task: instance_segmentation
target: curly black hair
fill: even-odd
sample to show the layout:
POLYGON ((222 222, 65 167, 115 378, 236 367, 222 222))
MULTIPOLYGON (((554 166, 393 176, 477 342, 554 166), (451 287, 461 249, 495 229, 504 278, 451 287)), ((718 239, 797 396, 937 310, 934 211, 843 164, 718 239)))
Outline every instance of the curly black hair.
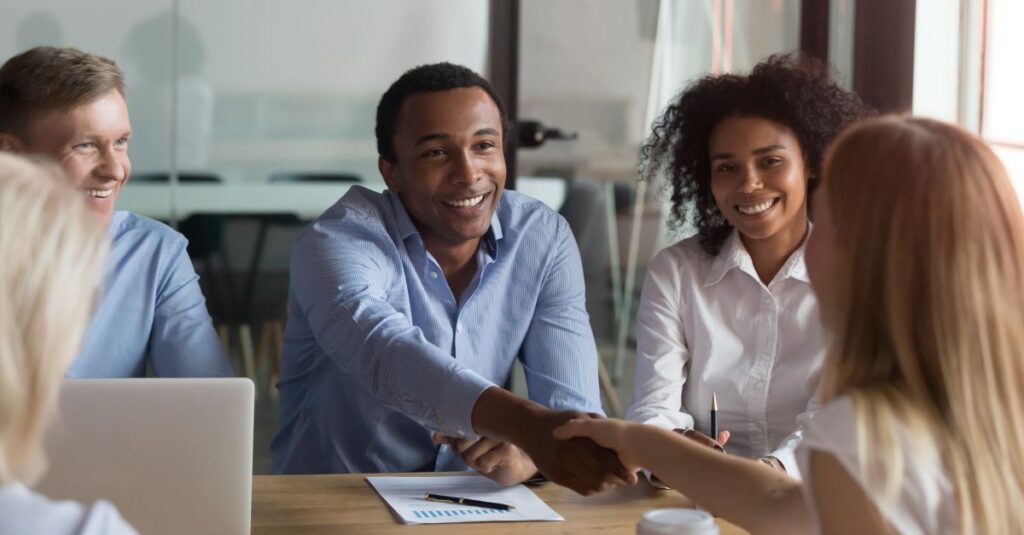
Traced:
POLYGON ((816 186, 826 148, 843 129, 856 121, 874 113, 855 93, 845 90, 834 80, 826 63, 791 53, 773 55, 761 62, 746 76, 731 74, 705 76, 686 87, 653 125, 652 133, 640 151, 640 174, 643 179, 652 179, 663 171, 669 181, 671 193, 671 222, 676 229, 685 223, 692 202, 693 218, 703 249, 711 256, 717 255, 733 228, 718 209, 712 193, 709 139, 714 128, 724 118, 738 116, 756 116, 782 124, 794 132, 809 170, 808 199, 816 186))
POLYGON ((377 108, 375 132, 378 155, 393 163, 397 158, 394 148, 393 136, 402 103, 409 96, 414 94, 449 90, 459 88, 479 87, 489 95, 498 108, 502 126, 502 139, 507 138, 508 120, 504 105, 493 86, 484 78, 469 68, 446 62, 423 65, 408 70, 391 85, 382 96, 377 108))

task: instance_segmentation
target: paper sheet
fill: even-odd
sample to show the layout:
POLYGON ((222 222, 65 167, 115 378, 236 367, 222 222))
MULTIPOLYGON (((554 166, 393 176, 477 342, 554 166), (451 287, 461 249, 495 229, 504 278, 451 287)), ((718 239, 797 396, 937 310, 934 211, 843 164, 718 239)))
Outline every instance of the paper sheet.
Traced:
POLYGON ((505 487, 482 476, 418 476, 414 477, 368 477, 368 481, 392 510, 404 524, 427 524, 481 522, 557 521, 565 520, 524 485, 505 487), (516 509, 505 511, 477 507, 428 501, 423 498, 426 493, 447 495, 512 505, 516 509))

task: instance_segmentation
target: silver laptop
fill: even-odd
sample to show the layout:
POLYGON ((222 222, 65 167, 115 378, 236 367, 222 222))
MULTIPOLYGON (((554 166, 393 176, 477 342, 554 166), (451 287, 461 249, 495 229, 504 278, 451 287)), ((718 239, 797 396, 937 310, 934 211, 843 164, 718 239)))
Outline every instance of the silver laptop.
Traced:
POLYGON ((58 410, 45 439, 50 468, 36 490, 54 499, 72 499, 87 503, 102 498, 114 503, 121 513, 141 534, 250 534, 254 400, 254 385, 249 379, 65 379, 58 410))

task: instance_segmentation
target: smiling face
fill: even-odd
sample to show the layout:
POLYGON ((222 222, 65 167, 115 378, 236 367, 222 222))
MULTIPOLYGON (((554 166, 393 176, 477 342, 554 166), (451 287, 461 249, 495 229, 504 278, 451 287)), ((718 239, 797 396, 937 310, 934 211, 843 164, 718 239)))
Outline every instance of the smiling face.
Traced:
POLYGON ((69 176, 76 186, 85 192, 90 207, 109 220, 112 215, 117 197, 130 175, 131 165, 128 155, 128 141, 132 132, 126 104, 121 94, 116 90, 111 90, 94 100, 66 111, 51 111, 44 114, 27 128, 20 149, 28 153, 43 155, 55 159, 69 176))
POLYGON ((745 240, 793 240, 796 244, 804 237, 807 224, 806 196, 807 182, 806 166, 798 140, 792 130, 778 123, 759 117, 727 117, 717 124, 708 140, 711 168, 711 189, 717 205, 723 215, 741 234, 745 240))
POLYGON ((428 249, 435 253, 435 248, 456 248, 475 244, 488 230, 503 189, 506 175, 500 113, 493 100, 481 88, 471 87, 410 95, 401 105, 393 141, 396 158, 394 162, 381 158, 379 162, 380 171, 389 189, 397 194, 420 232, 428 249))

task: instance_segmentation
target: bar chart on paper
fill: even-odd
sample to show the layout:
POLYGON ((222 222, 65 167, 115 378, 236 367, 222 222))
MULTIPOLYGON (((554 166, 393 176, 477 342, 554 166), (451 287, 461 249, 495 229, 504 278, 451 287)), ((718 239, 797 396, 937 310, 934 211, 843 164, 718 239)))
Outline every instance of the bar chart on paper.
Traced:
POLYGON ((504 487, 482 476, 423 476, 419 477, 371 477, 366 479, 401 521, 406 524, 426 524, 480 522, 558 521, 565 520, 524 485, 504 487), (426 493, 442 494, 506 504, 515 507, 509 511, 464 505, 427 501, 424 497, 426 493))
MULTIPOLYGON (((484 515, 509 515, 511 511, 505 511, 493 510, 482 508, 461 506, 463 507, 454 506, 442 509, 412 509, 413 515, 418 519, 443 518, 447 518, 468 517, 484 515)), ((486 520, 491 521, 491 519, 486 520)))

